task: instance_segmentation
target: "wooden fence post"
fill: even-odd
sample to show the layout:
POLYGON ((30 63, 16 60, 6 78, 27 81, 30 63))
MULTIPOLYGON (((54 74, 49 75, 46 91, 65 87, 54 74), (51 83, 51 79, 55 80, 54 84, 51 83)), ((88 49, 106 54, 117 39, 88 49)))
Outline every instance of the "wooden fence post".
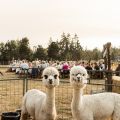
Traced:
POLYGON ((107 80, 105 82, 106 86, 105 87, 106 91, 111 92, 112 90, 112 77, 111 64, 111 50, 110 52, 111 47, 111 43, 109 42, 103 46, 103 56, 105 63, 106 72, 106 76, 107 80))

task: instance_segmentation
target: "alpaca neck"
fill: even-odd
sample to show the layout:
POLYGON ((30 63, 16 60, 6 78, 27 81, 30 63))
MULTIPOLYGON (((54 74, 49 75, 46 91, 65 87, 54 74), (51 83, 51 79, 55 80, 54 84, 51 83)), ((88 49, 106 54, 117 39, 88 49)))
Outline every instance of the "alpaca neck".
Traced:
POLYGON ((46 106, 47 108, 46 109, 50 112, 51 111, 52 112, 55 108, 55 88, 51 88, 53 89, 47 89, 47 95, 46 102, 46 106))
POLYGON ((78 110, 79 110, 82 105, 82 101, 83 89, 73 89, 73 94, 72 105, 73 109, 78 110))

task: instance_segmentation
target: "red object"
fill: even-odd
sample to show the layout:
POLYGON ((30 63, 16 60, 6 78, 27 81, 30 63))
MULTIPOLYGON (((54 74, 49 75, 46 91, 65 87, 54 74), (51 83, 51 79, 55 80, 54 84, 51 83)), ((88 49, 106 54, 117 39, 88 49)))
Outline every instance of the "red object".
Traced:
POLYGON ((68 70, 69 68, 70 67, 66 64, 64 65, 63 66, 63 70, 68 70))

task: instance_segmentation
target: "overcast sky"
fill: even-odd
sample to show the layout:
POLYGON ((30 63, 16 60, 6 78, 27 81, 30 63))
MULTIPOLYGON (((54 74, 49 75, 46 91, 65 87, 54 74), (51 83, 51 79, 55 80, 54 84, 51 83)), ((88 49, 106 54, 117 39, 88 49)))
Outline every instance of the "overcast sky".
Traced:
POLYGON ((23 37, 28 37, 30 41, 30 45, 32 46, 37 45, 41 45, 45 48, 48 44, 49 39, 51 36, 55 42, 56 39, 60 39, 61 34, 64 32, 73 35, 76 33, 79 37, 80 42, 82 46, 89 48, 87 49, 92 49, 96 47, 102 49, 103 44, 107 42, 112 42, 112 46, 120 47, 120 0, 0 0, 0 42, 4 41, 5 43, 7 40, 16 39, 20 39, 23 37))

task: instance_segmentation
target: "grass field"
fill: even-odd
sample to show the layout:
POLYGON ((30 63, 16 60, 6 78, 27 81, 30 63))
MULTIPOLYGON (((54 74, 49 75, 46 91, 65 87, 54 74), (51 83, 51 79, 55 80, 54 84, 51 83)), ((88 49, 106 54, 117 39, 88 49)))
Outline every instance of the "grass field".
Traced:
MULTIPOLYGON (((24 91, 23 92, 25 84, 24 85, 24 81, 23 83, 24 79, 20 79, 15 73, 5 72, 6 70, 5 68, 1 68, 0 71, 2 71, 4 74, 4 76, 0 77, 0 113, 8 111, 15 111, 17 109, 21 108, 21 103, 24 91)), ((66 79, 61 81, 68 81, 66 82, 60 82, 60 84, 56 89, 56 105, 58 116, 58 120, 70 120, 72 119, 70 106, 72 98, 72 89, 69 82, 69 79, 66 79)), ((46 91, 46 89, 42 84, 41 80, 39 79, 29 79, 27 84, 28 88, 26 89, 31 89, 35 88, 44 91, 46 91)), ((98 91, 104 89, 104 86, 91 85, 87 85, 87 86, 84 92, 86 94, 90 94, 92 90, 93 91, 98 91)), ((99 81, 94 80, 93 83, 104 83, 104 80, 99 81)))

